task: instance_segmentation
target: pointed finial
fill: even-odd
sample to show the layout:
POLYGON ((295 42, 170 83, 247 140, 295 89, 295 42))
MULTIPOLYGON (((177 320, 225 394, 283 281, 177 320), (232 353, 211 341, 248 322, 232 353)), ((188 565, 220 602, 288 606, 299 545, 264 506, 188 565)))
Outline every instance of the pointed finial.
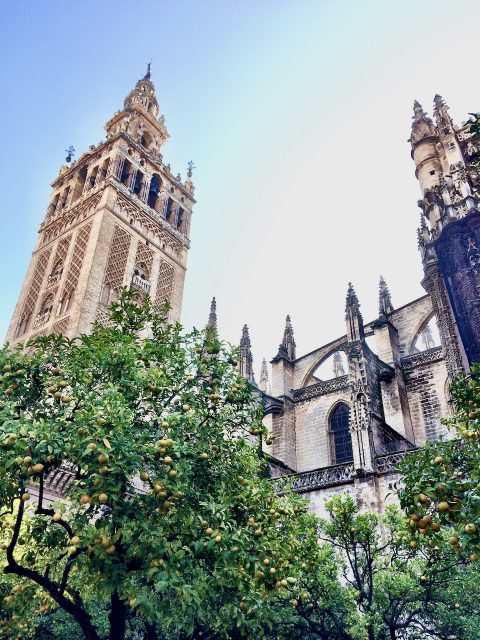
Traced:
POLYGON ((144 77, 144 79, 148 79, 148 81, 151 77, 151 60, 147 65, 147 71, 144 77))
POLYGON ((348 285, 348 289, 346 299, 346 313, 345 317, 347 324, 347 337, 349 341, 363 340, 364 336, 363 318, 360 309, 360 304, 351 281, 348 285))
POLYGON ((352 283, 350 282, 349 281, 346 299, 346 305, 347 311, 349 307, 358 306, 359 306, 359 303, 358 298, 352 283))
POLYGON ((413 108, 414 112, 413 118, 414 122, 418 122, 419 121, 426 116, 425 111, 424 111, 422 106, 419 102, 419 101, 415 99, 414 102, 413 108))
POLYGON ((250 348, 251 346, 248 325, 244 324, 242 331, 242 335, 240 341, 240 346, 244 346, 250 348))
POLYGON ((379 287, 379 316, 388 316, 393 311, 393 307, 389 290, 385 280, 382 275, 380 276, 379 287))
POLYGON ((207 325, 211 330, 214 334, 216 338, 218 334, 217 322, 216 303, 215 296, 214 298, 213 296, 210 307, 210 311, 207 325))
POLYGON ((436 94, 433 101, 435 109, 437 110, 443 106, 446 106, 445 102, 442 97, 438 94, 436 94))
POLYGON ((410 141, 413 147, 418 142, 424 138, 435 134, 435 128, 433 122, 426 114, 418 100, 415 100, 413 107, 414 113, 412 117, 412 131, 410 141))
POLYGON ((296 344, 294 338, 294 334, 291 319, 289 315, 286 316, 284 333, 282 341, 279 346, 278 352, 274 359, 275 360, 282 358, 287 358, 292 361, 296 359, 296 344))
POLYGON ((264 393, 268 393, 268 369, 267 365, 266 360, 267 359, 263 358, 262 363, 260 374, 260 378, 259 385, 260 390, 264 392, 264 393))
POLYGON ((334 377, 338 378, 345 375, 345 371, 340 351, 336 351, 334 354, 333 361, 333 369, 334 377))
POLYGON ((249 383, 256 385, 253 372, 253 357, 251 351, 251 345, 248 327, 245 323, 242 330, 242 334, 239 347, 240 347, 239 370, 240 375, 244 377, 249 383))

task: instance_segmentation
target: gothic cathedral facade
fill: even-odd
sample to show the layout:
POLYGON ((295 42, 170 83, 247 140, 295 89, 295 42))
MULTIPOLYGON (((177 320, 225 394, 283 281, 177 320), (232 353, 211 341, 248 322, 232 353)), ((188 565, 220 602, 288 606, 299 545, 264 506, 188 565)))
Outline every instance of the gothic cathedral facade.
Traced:
MULTIPOLYGON (((469 122, 455 127, 443 98, 437 95, 434 100, 434 120, 430 119, 419 104, 415 101, 411 137, 411 153, 421 190, 421 222, 417 237, 425 274, 422 284, 428 294, 395 310, 386 282, 380 278, 378 317, 365 323, 353 285, 349 285, 346 300, 346 332, 337 339, 305 355, 297 356, 291 319, 287 317, 284 335, 277 354, 272 361, 272 379, 269 385, 267 365, 264 360, 258 385, 265 405, 266 419, 275 438, 266 450, 271 462, 271 472, 281 487, 286 476, 294 490, 307 495, 315 512, 323 513, 324 500, 336 492, 349 492, 361 506, 379 511, 392 497, 388 486, 395 476, 395 466, 406 452, 436 439, 445 432, 440 418, 450 416, 449 384, 453 377, 480 360, 480 143, 469 122)), ((243 374, 254 383, 248 328, 244 327, 240 348, 243 374)))
POLYGON ((159 107, 149 70, 125 99, 123 108, 106 123, 106 140, 89 148, 78 160, 62 166, 54 182, 50 201, 6 338, 11 345, 48 333, 62 333, 70 337, 89 331, 94 321, 107 322, 107 306, 115 299, 123 286, 128 286, 141 294, 148 293, 159 305, 167 301, 171 306, 168 318, 173 321, 180 320, 194 193, 191 164, 185 182, 173 174, 162 158, 162 147, 169 137, 163 116, 159 115, 159 107))

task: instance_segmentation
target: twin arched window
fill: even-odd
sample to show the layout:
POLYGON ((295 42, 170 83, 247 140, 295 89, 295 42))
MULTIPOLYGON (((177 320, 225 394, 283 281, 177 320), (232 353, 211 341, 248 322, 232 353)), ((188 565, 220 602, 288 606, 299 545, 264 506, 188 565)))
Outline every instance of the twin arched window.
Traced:
POLYGON ((342 464, 353 460, 352 442, 351 435, 349 428, 349 419, 350 409, 344 402, 336 406, 330 416, 331 450, 334 464, 342 464))

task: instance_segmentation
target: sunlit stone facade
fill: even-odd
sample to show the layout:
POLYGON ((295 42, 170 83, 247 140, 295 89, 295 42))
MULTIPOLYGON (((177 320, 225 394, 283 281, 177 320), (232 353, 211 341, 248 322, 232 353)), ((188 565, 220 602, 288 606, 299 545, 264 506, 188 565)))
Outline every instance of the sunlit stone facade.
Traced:
POLYGON ((124 285, 142 294, 147 293, 159 304, 167 301, 171 304, 170 320, 178 321, 181 312, 194 193, 191 163, 185 182, 163 162, 162 147, 169 137, 163 116, 159 114, 159 107, 149 70, 127 96, 123 107, 106 124, 106 140, 92 146, 75 161, 69 156, 52 185, 52 193, 45 217, 40 227, 38 239, 7 334, 7 342, 13 345, 35 336, 54 332, 72 336, 89 331, 95 321, 105 323, 107 318, 106 308, 124 285))

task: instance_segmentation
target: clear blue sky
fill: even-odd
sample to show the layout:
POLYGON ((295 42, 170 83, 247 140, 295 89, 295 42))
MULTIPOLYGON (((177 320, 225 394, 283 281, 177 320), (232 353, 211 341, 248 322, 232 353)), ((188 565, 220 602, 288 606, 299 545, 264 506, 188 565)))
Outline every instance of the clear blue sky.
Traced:
POLYGON ((103 126, 153 59, 152 75, 171 138, 165 150, 166 161, 185 176, 187 161, 194 159, 198 202, 194 213, 183 317, 186 326, 205 323, 211 297, 216 294, 221 334, 228 340, 237 342, 244 322, 250 325, 257 371, 262 357, 275 355, 287 312, 292 316, 299 352, 306 352, 344 332, 344 301, 348 279, 354 282, 367 320, 376 315, 378 275, 384 273, 397 307, 422 294, 420 261, 416 247, 418 191, 408 144, 413 98, 418 98, 429 111, 436 91, 445 97, 457 122, 467 117, 467 112, 480 110, 480 89, 477 79, 480 3, 475 0, 324 1, 320 0, 192 1, 24 1, 3 0, 0 30, 2 146, 0 180, 1 336, 5 333, 49 198, 50 185, 64 159, 64 149, 73 144, 79 153, 103 138, 103 126))

